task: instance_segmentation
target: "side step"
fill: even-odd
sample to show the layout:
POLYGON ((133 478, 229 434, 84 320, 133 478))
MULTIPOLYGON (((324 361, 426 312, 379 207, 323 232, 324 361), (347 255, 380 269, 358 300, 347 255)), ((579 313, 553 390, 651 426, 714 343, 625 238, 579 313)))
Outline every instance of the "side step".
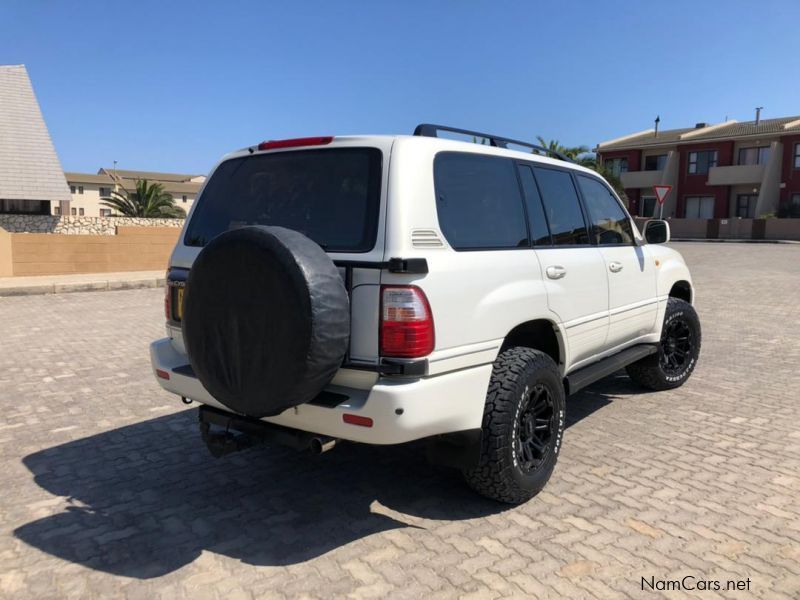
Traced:
POLYGON ((591 384, 612 374, 622 368, 645 357, 658 352, 658 344, 640 344, 626 349, 567 375, 566 379, 570 395, 591 384))

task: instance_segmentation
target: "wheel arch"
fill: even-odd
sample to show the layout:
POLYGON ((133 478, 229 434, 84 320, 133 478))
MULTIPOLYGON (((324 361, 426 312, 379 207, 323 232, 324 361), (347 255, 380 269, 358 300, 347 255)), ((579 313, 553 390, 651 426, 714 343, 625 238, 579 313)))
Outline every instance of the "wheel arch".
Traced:
POLYGON ((515 346, 522 346, 541 351, 550 356, 562 370, 566 362, 565 346, 563 337, 556 323, 547 319, 535 319, 518 324, 505 337, 499 352, 515 346))
POLYGON ((668 295, 671 297, 678 298, 687 302, 693 305, 693 289, 691 283, 686 280, 679 280, 674 283, 671 288, 668 295))

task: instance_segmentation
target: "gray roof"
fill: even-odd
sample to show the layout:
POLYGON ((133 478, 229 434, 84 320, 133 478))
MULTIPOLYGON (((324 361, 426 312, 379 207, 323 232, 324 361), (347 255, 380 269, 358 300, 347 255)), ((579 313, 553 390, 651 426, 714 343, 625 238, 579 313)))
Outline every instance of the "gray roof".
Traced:
POLYGON ((25 65, 0 65, 0 199, 67 201, 71 198, 64 174, 32 87, 25 65))
POLYGON ((640 148, 664 145, 691 144, 713 140, 738 138, 754 135, 769 135, 774 136, 800 133, 800 123, 787 129, 783 126, 789 123, 800 120, 800 116, 790 116, 772 119, 762 119, 757 126, 754 121, 738 122, 734 121, 705 127, 710 130, 706 132, 694 127, 659 131, 657 137, 652 130, 618 140, 599 144, 597 149, 602 152, 616 150, 640 148), (691 132, 698 132, 683 139, 680 137, 691 132))
POLYGON ((117 178, 138 180, 139 179, 160 182, 188 182, 194 178, 203 177, 202 175, 184 174, 156 172, 116 169, 112 168, 101 168, 98 173, 116 174, 117 178))

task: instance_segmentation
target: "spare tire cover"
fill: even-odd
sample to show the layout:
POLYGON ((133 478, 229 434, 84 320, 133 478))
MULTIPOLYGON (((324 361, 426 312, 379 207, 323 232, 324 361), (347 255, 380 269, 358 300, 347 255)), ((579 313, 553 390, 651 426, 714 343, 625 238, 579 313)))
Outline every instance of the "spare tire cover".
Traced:
POLYGON ((182 326, 184 341, 191 365, 198 379, 214 398, 236 412, 255 417, 274 416, 289 408, 312 400, 330 381, 341 365, 349 343, 350 321, 349 299, 338 270, 319 245, 298 232, 280 227, 250 226, 223 233, 206 245, 193 263, 186 285, 182 326))

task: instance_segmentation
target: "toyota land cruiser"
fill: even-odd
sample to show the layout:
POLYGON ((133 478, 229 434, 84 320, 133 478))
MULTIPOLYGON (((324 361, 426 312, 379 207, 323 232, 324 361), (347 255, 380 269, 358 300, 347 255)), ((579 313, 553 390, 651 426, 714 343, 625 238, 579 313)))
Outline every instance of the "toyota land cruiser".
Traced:
POLYGON ((165 304, 168 336, 151 344, 152 365, 160 386, 188 401, 198 402, 201 435, 217 456, 266 440, 323 453, 341 440, 375 444, 398 444, 427 437, 432 459, 461 469, 469 485, 485 496, 509 503, 524 502, 543 488, 553 471, 564 434, 566 396, 622 368, 640 385, 659 391, 681 386, 690 376, 699 356, 701 333, 690 274, 680 254, 662 245, 670 239, 667 221, 648 221, 642 236, 616 194, 598 174, 538 146, 493 135, 433 125, 420 125, 412 136, 316 137, 265 142, 225 156, 206 181, 169 261, 165 304), (481 145, 450 139, 457 134, 486 141, 481 145))

